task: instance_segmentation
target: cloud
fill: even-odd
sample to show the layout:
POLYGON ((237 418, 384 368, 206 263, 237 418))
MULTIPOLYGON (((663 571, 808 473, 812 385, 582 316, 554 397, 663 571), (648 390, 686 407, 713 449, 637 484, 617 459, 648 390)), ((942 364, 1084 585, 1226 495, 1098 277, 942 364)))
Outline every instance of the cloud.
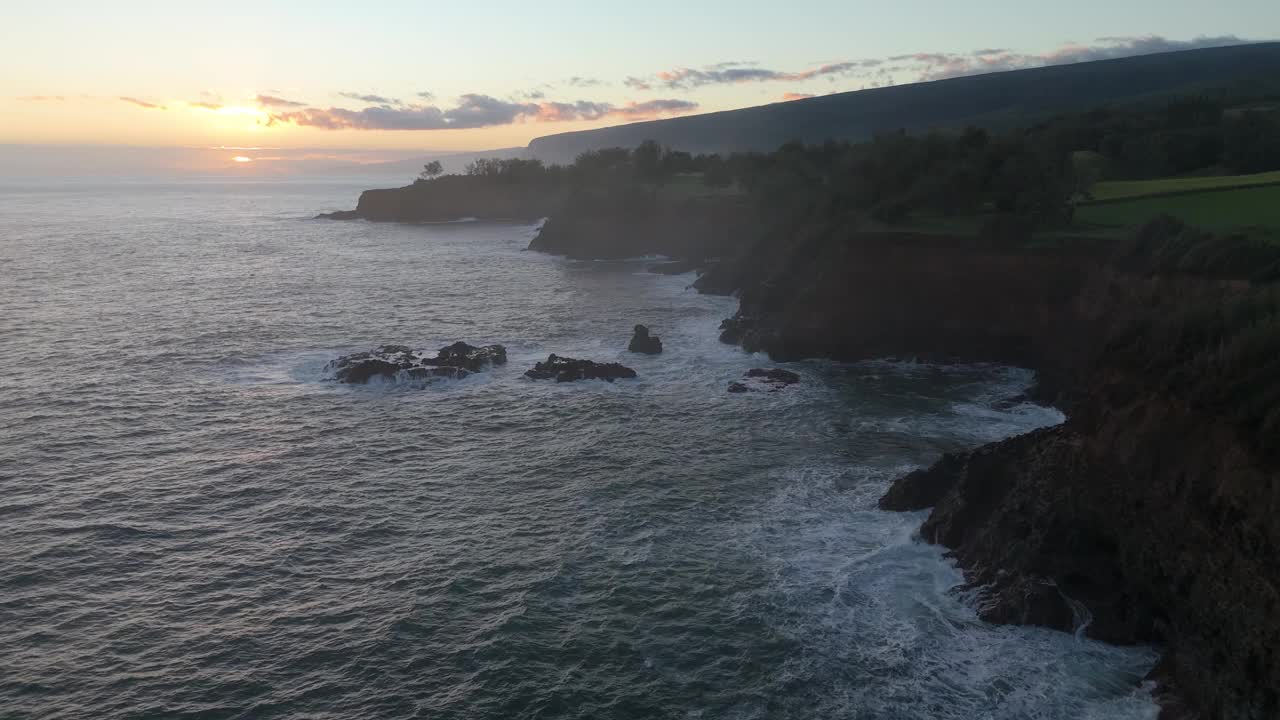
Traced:
POLYGON ((1099 37, 1091 46, 1069 43, 1048 53, 1028 54, 997 48, 982 49, 966 54, 944 53, 919 53, 890 57, 890 61, 908 63, 902 69, 917 74, 919 80, 935 80, 974 74, 1112 59, 1166 52, 1244 44, 1249 42, 1235 35, 1217 36, 1200 36, 1190 40, 1171 40, 1155 35, 1134 37, 1099 37))
POLYGON ((145 109, 152 109, 164 110, 168 109, 164 106, 139 99, 125 96, 121 96, 117 98, 124 102, 132 104, 145 109))
POLYGON ((61 101, 65 101, 65 96, 59 95, 34 95, 30 96, 16 97, 17 100, 25 102, 38 102, 61 101))
POLYGON ((649 90, 656 86, 672 89, 688 90, 710 85, 781 81, 800 82, 822 77, 831 79, 852 74, 862 68, 880 64, 878 60, 863 61, 847 61, 824 64, 810 69, 798 71, 782 71, 758 67, 751 63, 718 63, 701 69, 681 68, 656 73, 652 78, 637 77, 633 76, 625 79, 624 84, 637 90, 649 90))
POLYGON ((457 106, 447 110, 428 105, 414 105, 397 107, 377 106, 355 110, 333 107, 325 109, 311 107, 300 110, 270 114, 268 125, 283 123, 334 130, 343 129, 368 130, 422 130, 467 129, 509 124, 522 116, 536 114, 538 106, 534 104, 509 102, 481 94, 469 94, 461 97, 457 106))
POLYGON ((219 110, 224 106, 220 103, 216 102, 194 101, 195 102, 190 101, 186 103, 189 107, 205 109, 213 111, 219 110))
POLYGON ((569 78, 565 83, 571 87, 582 88, 596 87, 603 84, 602 80, 592 77, 574 76, 569 78))
POLYGON ((257 104, 264 107, 295 107, 300 108, 306 106, 306 103, 289 100, 275 96, 259 94, 254 99, 257 104))
POLYGON ((364 94, 353 92, 339 92, 338 95, 350 99, 372 104, 387 105, 397 105, 401 104, 399 100, 374 94, 364 94))
POLYGON ((806 99, 816 97, 812 94, 806 93, 787 92, 782 97, 782 102, 806 99))
POLYGON ((697 103, 676 99, 664 99, 620 105, 587 101, 567 102, 512 102, 477 93, 460 96, 457 106, 448 109, 427 105, 369 107, 358 110, 333 107, 325 109, 309 107, 304 109, 272 113, 267 120, 268 125, 286 124, 332 130, 425 130, 470 129, 506 125, 524 121, 539 122, 591 121, 609 118, 631 120, 692 112, 699 107, 697 103))
POLYGON ((421 91, 415 94, 420 98, 429 101, 435 98, 434 94, 428 91, 421 91))
POLYGON ((632 120, 667 115, 687 114, 698 109, 698 103, 677 99, 658 99, 638 103, 630 102, 615 108, 609 113, 610 116, 623 118, 632 120))
POLYGON ((612 104, 586 101, 579 101, 574 103, 556 102, 546 102, 539 104, 536 119, 542 122, 558 122, 580 120, 596 120, 605 117, 615 109, 612 104))
POLYGON ((553 122, 579 120, 586 121, 610 118, 633 120, 669 115, 685 114, 694 111, 699 107, 698 103, 677 99, 661 99, 642 102, 629 102, 619 106, 609 103, 582 101, 574 103, 562 103, 550 102, 540 104, 536 119, 542 122, 553 122))

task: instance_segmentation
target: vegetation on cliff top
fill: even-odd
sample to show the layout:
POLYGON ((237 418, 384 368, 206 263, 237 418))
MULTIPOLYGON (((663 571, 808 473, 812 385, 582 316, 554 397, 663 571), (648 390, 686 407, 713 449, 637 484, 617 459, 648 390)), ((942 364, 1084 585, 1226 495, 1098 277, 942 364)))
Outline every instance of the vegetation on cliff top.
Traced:
POLYGON ((439 168, 426 168, 412 190, 422 192, 477 185, 544 192, 554 188, 575 212, 630 215, 709 197, 748 197, 766 225, 821 221, 849 228, 983 235, 1002 243, 1026 244, 1034 233, 1124 235, 1128 229, 1163 211, 1220 231, 1245 226, 1280 228, 1280 151, 1280 111, 1259 102, 1270 98, 1199 94, 1125 108, 1103 108, 1055 117, 1030 126, 993 132, 973 127, 958 132, 883 133, 866 142, 786 143, 773 152, 697 155, 669 150, 650 140, 633 149, 616 148, 584 152, 568 165, 547 165, 535 159, 483 159, 469 165, 466 175, 437 177, 439 168))
POLYGON ((1190 299, 1157 282, 1150 285, 1146 300, 1115 327, 1107 343, 1108 354, 1135 376, 1201 410, 1229 418, 1259 457, 1270 463, 1280 462, 1280 447, 1273 441, 1280 436, 1280 246, 1243 235, 1214 236, 1165 215, 1150 222, 1116 253, 1113 264, 1122 271, 1171 280, 1183 275, 1220 281, 1196 289, 1197 295, 1190 299))

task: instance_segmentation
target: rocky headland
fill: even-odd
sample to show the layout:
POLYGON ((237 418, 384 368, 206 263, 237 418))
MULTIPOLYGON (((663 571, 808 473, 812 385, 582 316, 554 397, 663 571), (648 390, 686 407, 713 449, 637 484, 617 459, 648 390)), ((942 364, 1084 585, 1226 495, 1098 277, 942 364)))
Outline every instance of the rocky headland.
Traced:
POLYGON ((850 360, 884 357, 1018 364, 1038 370, 1037 398, 1058 404, 1069 417, 1065 424, 941 458, 936 465, 897 480, 880 503, 885 510, 933 509, 921 530, 922 539, 946 546, 979 593, 980 613, 993 622, 1039 624, 1116 643, 1154 643, 1165 649, 1157 674, 1168 717, 1270 718, 1280 716, 1280 521, 1275 518, 1280 495, 1280 290, 1280 249, 1243 238, 1214 238, 1165 217, 1149 224, 1129 243, 1103 245, 1066 239, 1044 246, 995 246, 978 239, 868 233, 801 244, 805 250, 742 257, 732 270, 739 278, 740 312, 725 324, 725 339, 779 358, 823 357, 850 360))
POLYGON ((355 209, 323 214, 318 218, 336 220, 362 219, 379 222, 445 222, 468 218, 488 220, 532 221, 551 215, 563 206, 568 196, 567 190, 558 186, 502 183, 498 182, 480 183, 464 176, 446 176, 427 182, 416 182, 405 187, 367 190, 361 193, 355 209))
MULTIPOLYGON (((1245 239, 1207 236, 1166 218, 1152 222, 1127 244, 1066 237, 1039 244, 1003 242, 992 238, 806 228, 785 242, 757 236, 698 278, 700 290, 738 294, 740 311, 724 323, 722 339, 783 361, 819 357, 850 361, 887 357, 935 362, 997 362, 1036 369, 1035 399, 1064 409, 1066 424, 942 458, 936 466, 898 480, 883 499, 885 510, 933 509, 920 536, 946 547, 979 593, 981 615, 994 622, 1042 625, 1116 643, 1153 643, 1165 651, 1156 673, 1166 717, 1267 718, 1280 716, 1280 519, 1280 462, 1280 294, 1272 284, 1280 274, 1280 253, 1245 239)), ((740 381, 731 392, 751 389, 740 381)))

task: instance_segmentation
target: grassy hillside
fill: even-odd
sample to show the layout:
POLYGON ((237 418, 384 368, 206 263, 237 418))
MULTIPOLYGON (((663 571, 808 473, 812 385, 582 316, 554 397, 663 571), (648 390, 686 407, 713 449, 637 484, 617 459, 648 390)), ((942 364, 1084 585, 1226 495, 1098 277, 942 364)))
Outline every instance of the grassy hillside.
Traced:
POLYGON ((722 112, 541 137, 529 143, 530 155, 548 162, 568 162, 585 150, 613 147, 634 147, 647 138, 666 146, 695 153, 724 153, 754 150, 769 151, 794 138, 817 144, 829 139, 863 140, 883 130, 941 128, 974 125, 991 128, 1006 128, 1060 112, 1079 111, 1106 104, 1157 101, 1172 94, 1219 90, 1230 94, 1261 95, 1280 92, 1280 42, 1196 50, 990 74, 845 93, 722 112))
MULTIPOLYGON (((1280 183, 1201 193, 1143 197, 1122 201, 1081 206, 1076 212, 1075 219, 1078 223, 1121 229, 1137 227, 1158 214, 1169 214, 1185 222, 1218 232, 1223 232, 1246 228, 1257 228, 1263 234, 1280 240, 1280 183)), ((1146 185, 1158 185, 1175 181, 1157 181, 1146 185)))
POLYGON ((1168 178, 1149 180, 1121 181, 1111 181, 1099 183, 1093 190, 1095 200, 1102 202, 1154 196, 1187 194, 1201 191, 1222 190, 1264 185, 1280 185, 1280 171, 1246 175, 1229 175, 1202 177, 1168 178))

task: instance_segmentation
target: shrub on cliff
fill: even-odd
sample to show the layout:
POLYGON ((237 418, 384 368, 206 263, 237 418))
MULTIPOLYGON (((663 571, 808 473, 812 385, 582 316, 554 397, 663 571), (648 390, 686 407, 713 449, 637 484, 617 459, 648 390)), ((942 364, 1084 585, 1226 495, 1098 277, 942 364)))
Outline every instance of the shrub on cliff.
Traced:
POLYGON ((1116 265, 1128 271, 1152 274, 1180 274, 1246 280, 1257 283, 1268 283, 1280 280, 1280 247, 1266 238, 1252 236, 1245 232, 1219 236, 1188 225, 1168 215, 1161 215, 1143 225, 1131 241, 1121 246, 1114 259, 1116 265))
POLYGON ((1116 257, 1117 268, 1149 276, 1168 276, 1137 290, 1138 296, 1118 308, 1107 343, 1111 359, 1135 377, 1194 406, 1229 420, 1265 462, 1280 464, 1280 447, 1273 439, 1280 436, 1280 282, 1280 247, 1241 236, 1214 237, 1166 216, 1150 221, 1116 257), (1211 282, 1188 285, 1177 277, 1201 277, 1211 282))

